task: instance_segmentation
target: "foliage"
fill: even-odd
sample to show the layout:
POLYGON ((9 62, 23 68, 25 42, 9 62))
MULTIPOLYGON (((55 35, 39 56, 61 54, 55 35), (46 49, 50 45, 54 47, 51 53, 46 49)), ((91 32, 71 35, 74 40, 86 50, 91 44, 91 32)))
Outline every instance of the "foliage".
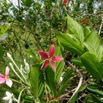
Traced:
POLYGON ((103 101, 102 97, 103 95, 102 87, 103 83, 103 69, 102 71, 103 63, 103 44, 102 40, 103 32, 102 28, 103 22, 102 18, 103 8, 102 6, 103 2, 102 0, 83 0, 85 1, 77 0, 21 0, 17 0, 16 6, 13 2, 9 2, 6 0, 0 2, 0 61, 1 71, 0 78, 0 93, 1 102, 4 103, 2 98, 6 98, 7 102, 14 101, 20 103, 80 103, 102 103, 103 101), (50 46, 51 45, 55 47, 55 56, 61 56, 65 59, 56 63, 55 63, 56 69, 55 73, 52 69, 54 64, 50 66, 49 65, 50 62, 55 62, 55 60, 53 61, 54 54, 50 57, 47 51, 50 46), (43 59, 39 57, 38 51, 42 51, 41 50, 48 54, 48 58, 43 59), (46 60, 49 61, 48 66, 44 68, 40 69, 42 65, 46 60), (4 68, 9 65, 10 70, 10 74, 4 72, 4 68), (12 80, 13 84, 12 87, 8 85, 7 81, 12 80), (6 96, 4 95, 6 91, 6 96))

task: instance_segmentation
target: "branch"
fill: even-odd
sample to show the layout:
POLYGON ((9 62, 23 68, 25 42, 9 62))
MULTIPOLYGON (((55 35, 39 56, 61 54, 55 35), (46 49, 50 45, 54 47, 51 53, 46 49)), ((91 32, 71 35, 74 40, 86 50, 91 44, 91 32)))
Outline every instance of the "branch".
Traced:
POLYGON ((102 29, 103 23, 103 14, 101 17, 102 20, 101 23, 98 34, 100 35, 102 29))
POLYGON ((71 97, 68 102, 69 103, 69 101, 71 101, 74 96, 75 96, 79 89, 82 84, 83 80, 83 76, 77 68, 69 62, 68 62, 70 66, 74 69, 75 69, 75 70, 80 76, 79 82, 76 88, 75 87, 75 91, 71 97))

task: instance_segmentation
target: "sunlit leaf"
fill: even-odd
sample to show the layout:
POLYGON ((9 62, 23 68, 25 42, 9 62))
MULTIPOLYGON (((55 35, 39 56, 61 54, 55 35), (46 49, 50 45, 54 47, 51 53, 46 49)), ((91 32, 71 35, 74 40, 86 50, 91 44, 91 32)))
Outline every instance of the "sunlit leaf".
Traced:
POLYGON ((95 55, 88 52, 87 52, 85 53, 81 56, 81 58, 82 62, 86 68, 88 72, 92 74, 93 76, 94 77, 100 79, 102 79, 103 77, 103 72, 102 68, 100 72, 97 66, 99 64, 98 60, 95 55), (102 76, 101 74, 102 72, 102 76))
POLYGON ((64 33, 59 33, 58 38, 58 39, 65 49, 73 53, 81 55, 82 54, 84 50, 81 44, 73 40, 69 35, 70 34, 64 33))
POLYGON ((5 25, 0 25, 0 37, 10 28, 10 24, 3 24, 5 25))
POLYGON ((67 34, 68 32, 70 36, 71 35, 73 39, 74 37, 74 41, 75 40, 78 42, 83 42, 84 40, 84 34, 82 26, 76 21, 68 15, 67 18, 67 34))
POLYGON ((103 56, 103 49, 101 39, 99 35, 98 35, 96 31, 92 31, 88 36, 84 42, 84 44, 90 53, 94 54, 97 58, 99 61, 100 61, 103 56))

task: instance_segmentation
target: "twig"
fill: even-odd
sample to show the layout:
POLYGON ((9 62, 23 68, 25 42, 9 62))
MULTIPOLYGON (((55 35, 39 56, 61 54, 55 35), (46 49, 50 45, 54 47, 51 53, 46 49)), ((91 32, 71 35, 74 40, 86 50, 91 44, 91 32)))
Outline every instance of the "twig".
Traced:
POLYGON ((98 34, 100 35, 103 25, 103 14, 101 17, 102 20, 101 23, 98 34))
MULTIPOLYGON (((75 91, 69 100, 69 101, 72 100, 72 99, 78 91, 79 89, 82 84, 83 80, 83 76, 78 69, 69 62, 68 62, 70 66, 74 69, 75 69, 76 72, 80 75, 80 79, 78 85, 75 90, 75 91)), ((68 103, 69 103, 69 102, 68 101, 68 103)))
MULTIPOLYGON (((100 12, 89 14, 82 15, 82 16, 87 18, 88 17, 93 16, 97 16, 95 17, 100 16, 101 16, 103 12, 103 11, 100 11, 100 12)), ((75 19, 77 19, 82 18, 80 16, 75 19)))
POLYGON ((68 93, 67 93, 65 94, 64 94, 60 96, 60 100, 62 100, 62 98, 67 97, 68 97, 68 93))

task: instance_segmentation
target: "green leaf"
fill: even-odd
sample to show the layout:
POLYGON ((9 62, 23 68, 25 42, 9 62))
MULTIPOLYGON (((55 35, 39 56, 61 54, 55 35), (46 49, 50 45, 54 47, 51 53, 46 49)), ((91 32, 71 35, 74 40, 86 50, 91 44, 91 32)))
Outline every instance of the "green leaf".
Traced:
POLYGON ((55 79, 55 74, 51 67, 48 66, 45 70, 46 77, 46 81, 50 88, 53 96, 57 95, 56 94, 56 88, 55 81, 54 77, 55 79))
POLYGON ((83 66, 82 62, 81 62, 80 58, 72 58, 71 61, 72 63, 78 66, 83 66))
POLYGON ((81 87, 79 89, 79 91, 82 91, 86 89, 87 88, 87 84, 85 84, 81 85, 81 87))
POLYGON ((77 99, 78 95, 78 90, 77 93, 72 97, 73 98, 66 103, 75 103, 77 99))
POLYGON ((31 49, 27 49, 29 50, 26 50, 26 53, 32 56, 36 61, 39 60, 40 62, 40 57, 38 56, 37 51, 31 49))
POLYGON ((35 99, 36 98, 38 97, 38 90, 39 84, 38 86, 39 82, 39 78, 40 70, 40 66, 38 65, 33 65, 30 70, 29 79, 31 87, 32 95, 33 93, 35 99))
POLYGON ((22 0, 22 2, 26 5, 24 6, 30 7, 33 2, 33 0, 22 0))
POLYGON ((102 70, 103 72, 102 68, 100 72, 98 68, 99 63, 98 60, 95 55, 92 54, 88 52, 87 52, 85 53, 81 56, 81 58, 82 62, 86 68, 87 70, 88 72, 89 70, 89 74, 90 72, 93 76, 94 77, 98 79, 102 79, 103 78, 103 74, 102 70), (102 76, 101 74, 102 71, 102 76))
POLYGON ((60 96, 65 90, 70 80, 70 79, 73 75, 72 76, 73 70, 72 69, 68 69, 65 73, 62 81, 60 87, 58 91, 58 96, 60 96))
POLYGON ((59 33, 58 38, 58 39, 65 49, 68 50, 73 53, 81 55, 82 54, 84 50, 81 44, 73 40, 69 35, 70 34, 64 33, 59 33))
POLYGON ((64 60, 60 62, 59 63, 57 67, 56 66, 57 71, 56 72, 55 78, 56 84, 60 79, 61 74, 62 76, 62 72, 64 68, 65 63, 64 60))
POLYGON ((101 101, 98 97, 93 94, 88 94, 86 98, 84 99, 83 103, 103 103, 103 101, 101 101))
POLYGON ((73 39, 74 37, 74 40, 78 41, 76 42, 81 42, 81 44, 84 40, 84 34, 82 26, 72 18, 68 15, 67 18, 67 33, 69 33, 72 37, 73 39))
POLYGON ((5 25, 0 25, 0 36, 6 32, 10 27, 10 24, 3 24, 5 25))
POLYGON ((86 27, 82 30, 84 30, 84 35, 85 39, 84 37, 85 40, 91 32, 92 31, 88 28, 90 27, 86 27))
POLYGON ((43 93, 44 89, 44 76, 42 71, 41 70, 39 77, 39 85, 38 89, 39 93, 38 94, 39 96, 43 93))
MULTIPOLYGON (((56 84, 60 79, 61 74, 62 76, 62 72, 64 68, 65 63, 63 59, 61 62, 57 63, 56 64, 56 69, 55 80, 56 84)), ((55 46, 55 55, 58 56, 62 56, 62 54, 60 46, 56 45, 58 46, 55 46)))
POLYGON ((103 96, 103 91, 93 87, 92 86, 88 86, 87 89, 93 93, 103 96))
POLYGON ((84 45, 85 45, 89 52, 95 55, 99 61, 100 61, 103 56, 103 49, 100 36, 98 35, 96 31, 92 31, 88 36, 86 40, 84 41, 84 45))

